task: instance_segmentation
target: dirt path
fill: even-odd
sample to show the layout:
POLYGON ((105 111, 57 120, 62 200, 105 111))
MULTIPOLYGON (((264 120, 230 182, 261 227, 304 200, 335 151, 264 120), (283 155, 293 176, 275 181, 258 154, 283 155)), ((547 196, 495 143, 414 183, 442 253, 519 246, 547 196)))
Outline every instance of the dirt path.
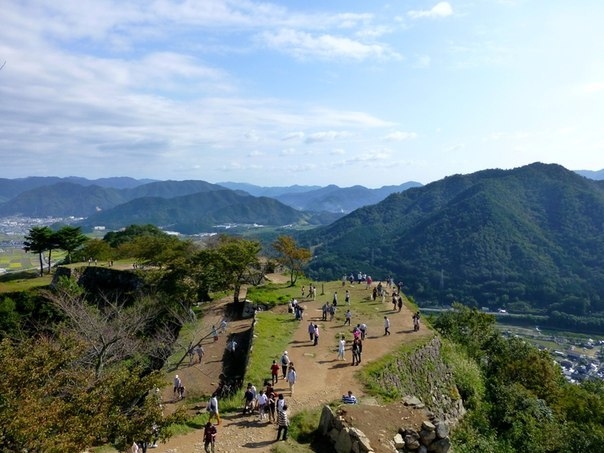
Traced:
MULTIPOLYGON (((365 321, 368 326, 368 337, 363 345, 363 363, 359 366, 351 366, 351 354, 348 344, 344 361, 337 361, 337 340, 341 332, 349 339, 351 328, 343 325, 346 306, 340 301, 338 314, 333 321, 321 321, 321 306, 331 296, 321 296, 316 301, 304 300, 305 316, 287 349, 291 359, 294 363, 299 377, 292 396, 286 382, 280 379, 276 387, 276 393, 283 393, 290 410, 290 417, 302 409, 315 407, 338 399, 350 389, 362 401, 364 395, 362 386, 354 375, 366 363, 376 359, 398 347, 401 343, 431 333, 424 329, 418 333, 413 333, 412 314, 405 306, 400 314, 392 311, 388 299, 383 303, 375 304, 375 315, 365 319, 352 319, 352 325, 365 321), (310 342, 307 329, 310 320, 318 324, 321 332, 319 344, 315 346, 310 342), (391 320, 391 335, 384 337, 383 318, 386 314, 391 320)), ((244 416, 237 414, 226 414, 220 427, 216 446, 218 452, 254 451, 260 453, 269 452, 276 439, 276 427, 266 422, 259 423, 256 416, 244 416)), ((178 371, 185 383, 201 379, 211 384, 208 391, 215 387, 217 372, 225 345, 225 336, 221 335, 218 342, 205 343, 206 355, 201 366, 184 367, 178 371), (207 374, 207 378, 195 377, 199 372, 207 374)), ((172 438, 167 444, 161 444, 155 452, 186 453, 203 452, 202 431, 197 430, 189 434, 172 438)), ((352 302, 350 308, 354 315, 355 305, 365 303, 360 301, 369 294, 364 286, 354 285, 350 289, 352 302)), ((222 316, 221 308, 224 304, 217 304, 204 318, 203 325, 218 324, 222 316)), ((249 327, 249 321, 231 323, 230 329, 242 329, 249 327)), ((164 396, 171 399, 171 388, 165 391, 164 396)), ((259 388, 262 383, 255 383, 259 388)))

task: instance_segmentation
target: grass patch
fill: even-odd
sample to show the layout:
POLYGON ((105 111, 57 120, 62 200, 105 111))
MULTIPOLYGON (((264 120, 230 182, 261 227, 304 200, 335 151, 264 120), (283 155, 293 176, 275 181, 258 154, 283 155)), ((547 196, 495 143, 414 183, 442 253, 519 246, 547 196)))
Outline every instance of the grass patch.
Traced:
POLYGON ((420 394, 424 390, 420 382, 416 383, 414 378, 416 370, 409 369, 401 374, 400 370, 409 364, 408 357, 420 348, 424 346, 429 342, 431 338, 419 338, 404 344, 396 351, 367 364, 360 371, 361 380, 366 388, 366 392, 371 395, 379 398, 386 402, 390 402, 399 399, 412 388, 419 386, 420 394))
POLYGON ((267 312, 260 312, 257 315, 253 341, 250 353, 248 368, 246 371, 246 381, 253 382, 257 385, 262 385, 265 380, 271 380, 270 367, 273 359, 278 362, 282 354, 291 340, 295 331, 299 325, 299 321, 296 321, 291 314, 278 314, 267 312))
POLYGON ((290 286, 289 282, 280 284, 271 283, 260 286, 253 286, 248 288, 246 298, 254 303, 263 304, 269 308, 276 307, 274 306, 287 304, 294 298, 299 298, 301 294, 301 286, 290 286))

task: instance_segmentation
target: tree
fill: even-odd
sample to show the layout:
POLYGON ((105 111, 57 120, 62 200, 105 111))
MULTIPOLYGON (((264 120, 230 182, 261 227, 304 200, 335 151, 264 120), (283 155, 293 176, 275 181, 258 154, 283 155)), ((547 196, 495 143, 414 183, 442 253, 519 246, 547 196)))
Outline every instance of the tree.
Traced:
POLYGON ((104 295, 99 295, 100 303, 96 306, 90 304, 86 301, 84 293, 73 287, 70 280, 66 278, 61 278, 53 291, 43 291, 44 296, 66 317, 67 324, 59 326, 59 330, 67 329, 84 344, 88 346, 87 352, 81 356, 81 360, 94 370, 98 378, 107 366, 135 356, 157 349, 156 343, 165 344, 171 344, 173 339, 167 329, 157 329, 155 336, 146 335, 147 330, 154 319, 154 312, 158 312, 157 307, 152 307, 139 300, 127 307, 118 300, 110 300, 104 295))
POLYGON ((261 250, 261 246, 259 242, 250 240, 226 236, 221 236, 214 252, 214 257, 217 258, 214 264, 223 275, 227 282, 233 287, 234 293, 234 302, 239 304, 239 294, 242 284, 249 283, 252 281, 251 276, 257 272, 259 268, 259 261, 258 254, 261 250))
POLYGON ((67 262, 70 263, 72 254, 76 249, 84 244, 89 239, 81 233, 81 227, 64 226, 54 234, 57 246, 61 249, 67 252, 67 262))
POLYGON ((309 249, 298 247, 294 239, 289 236, 279 236, 272 244, 273 248, 279 253, 278 262, 288 268, 290 272, 290 285, 294 286, 299 275, 303 273, 303 266, 310 261, 312 255, 309 249))
POLYGON ((31 228, 25 238, 23 249, 28 252, 38 253, 40 266, 40 276, 42 276, 44 267, 43 258, 43 253, 51 247, 51 243, 53 236, 53 232, 48 226, 37 226, 31 228))
POLYGON ((155 390, 164 385, 161 372, 143 373, 140 368, 122 363, 114 365, 111 371, 99 377, 80 358, 86 355, 88 346, 73 336, 63 333, 55 337, 40 335, 25 338, 19 341, 4 340, 0 342, 0 364, 2 371, 0 382, 0 441, 3 451, 17 451, 78 452, 100 443, 110 442, 123 451, 131 440, 150 440, 153 423, 157 425, 163 436, 170 434, 162 429, 173 421, 176 417, 163 417, 160 401, 155 390))

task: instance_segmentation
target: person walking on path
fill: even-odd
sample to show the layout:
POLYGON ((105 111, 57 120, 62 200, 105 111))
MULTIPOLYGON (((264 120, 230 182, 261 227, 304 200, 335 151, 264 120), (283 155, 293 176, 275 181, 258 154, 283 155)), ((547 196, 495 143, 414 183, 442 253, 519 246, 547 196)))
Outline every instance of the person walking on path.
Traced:
POLYGON ((278 382, 279 366, 276 362, 276 360, 273 360, 272 364, 270 369, 271 369, 272 384, 274 385, 278 382))
POLYGON ((216 427, 209 421, 205 425, 203 436, 204 440, 204 448, 206 453, 215 453, 215 442, 217 431, 216 427))
POLYGON ((284 351, 283 356, 282 354, 281 359, 282 378, 286 380, 287 374, 287 370, 290 363, 290 359, 287 351, 284 351))
POLYGON ((362 342, 359 338, 355 338, 352 345, 352 366, 359 365, 361 362, 362 350, 362 342))
POLYGON ((314 325, 312 321, 309 322, 308 331, 311 343, 314 339, 314 325))
POLYGON ((386 316, 384 316, 384 335, 390 335, 390 321, 388 317, 386 316))
POLYGON ((297 380, 297 374, 295 368, 291 362, 287 376, 287 380, 289 385, 290 395, 293 395, 294 391, 294 386, 297 380))
POLYGON ((335 306, 337 306, 338 302, 338 296, 337 291, 335 291, 333 297, 332 305, 335 306))
POLYGON ((181 398, 181 392, 182 394, 181 388, 183 388, 182 379, 178 376, 180 375, 175 375, 173 382, 173 392, 176 398, 181 398))
POLYGON ((284 407, 286 404, 284 397, 284 396, 281 392, 278 396, 276 403, 276 409, 277 413, 278 413, 282 412, 284 407))
POLYGON ((260 390, 257 400, 258 406, 259 417, 259 421, 263 421, 266 417, 268 410, 267 411, 268 398, 264 391, 260 390))
POLYGON ((319 326, 316 324, 314 324, 314 341, 313 345, 316 346, 318 345, 319 337, 319 326))
POLYGON ((268 402, 267 401, 269 419, 269 423, 275 423, 276 421, 276 394, 275 394, 273 389, 271 387, 270 390, 268 388, 266 394, 267 394, 268 402))
POLYGON ((277 437, 277 441, 281 440, 286 441, 288 432, 289 422, 287 411, 288 407, 287 404, 284 404, 282 410, 278 412, 277 416, 278 432, 277 437))
POLYGON ((218 401, 216 393, 213 393, 209 401, 207 408, 209 413, 209 417, 208 422, 210 422, 211 421, 213 417, 215 417, 217 421, 217 425, 220 425, 221 423, 219 412, 218 401))
POLYGON ((345 303, 346 305, 350 305, 350 293, 348 289, 347 288, 345 295, 345 303))
POLYGON ((403 305, 403 301, 402 296, 398 296, 398 300, 397 302, 398 308, 398 312, 401 312, 403 305))
POLYGON ((345 359, 344 354, 345 356, 345 346, 346 342, 343 335, 341 337, 338 344, 338 351, 337 360, 343 360, 345 359))
POLYGON ((351 320, 352 314, 350 310, 347 310, 346 314, 345 312, 345 320, 344 325, 351 325, 351 320))

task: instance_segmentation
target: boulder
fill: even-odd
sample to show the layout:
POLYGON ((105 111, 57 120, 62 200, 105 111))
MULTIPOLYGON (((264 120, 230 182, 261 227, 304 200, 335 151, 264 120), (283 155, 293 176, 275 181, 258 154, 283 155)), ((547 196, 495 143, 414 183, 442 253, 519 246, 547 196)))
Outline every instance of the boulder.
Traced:
POLYGON ((449 450, 451 446, 450 440, 447 436, 447 438, 438 439, 433 442, 428 446, 428 450, 429 452, 438 453, 447 453, 449 450))
POLYGON ((321 435, 325 436, 329 432, 332 427, 332 421, 334 417, 333 412, 329 406, 325 405, 322 410, 319 425, 319 430, 321 435))
POLYGON ((449 435, 449 427, 447 423, 443 421, 440 421, 436 423, 436 434, 438 439, 442 439, 448 437, 449 435))
POLYGON ((338 453, 350 453, 352 449, 352 440, 347 428, 342 429, 344 430, 339 431, 339 435, 338 435, 334 446, 334 450, 338 453))
POLYGON ((405 446, 405 442, 401 434, 397 433, 394 437, 393 439, 394 445, 396 449, 403 449, 405 446))

